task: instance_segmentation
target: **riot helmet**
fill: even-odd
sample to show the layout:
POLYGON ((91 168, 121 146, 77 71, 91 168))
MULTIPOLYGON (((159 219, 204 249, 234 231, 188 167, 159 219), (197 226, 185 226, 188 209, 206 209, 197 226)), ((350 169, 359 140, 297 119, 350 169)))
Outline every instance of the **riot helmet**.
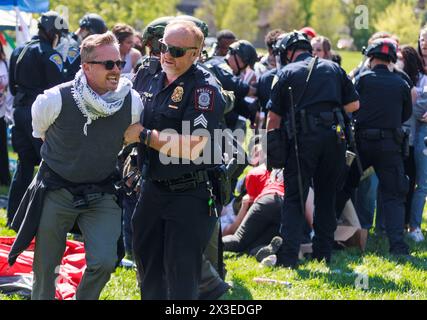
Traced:
POLYGON ((366 56, 370 58, 371 57, 377 58, 386 61, 395 63, 397 60, 397 42, 390 38, 380 38, 371 43, 366 50, 366 56))
POLYGON ((105 22, 102 18, 102 17, 97 14, 91 13, 89 13, 82 17, 79 22, 79 27, 83 29, 87 29, 88 30, 90 34, 101 34, 105 33, 108 29, 105 22))

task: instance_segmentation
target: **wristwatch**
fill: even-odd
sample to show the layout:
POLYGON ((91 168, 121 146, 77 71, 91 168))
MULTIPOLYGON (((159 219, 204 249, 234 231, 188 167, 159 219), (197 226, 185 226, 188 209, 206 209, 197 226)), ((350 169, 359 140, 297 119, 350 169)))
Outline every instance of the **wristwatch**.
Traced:
POLYGON ((151 130, 145 128, 141 131, 140 136, 140 141, 146 145, 149 146, 150 144, 151 134, 151 130))

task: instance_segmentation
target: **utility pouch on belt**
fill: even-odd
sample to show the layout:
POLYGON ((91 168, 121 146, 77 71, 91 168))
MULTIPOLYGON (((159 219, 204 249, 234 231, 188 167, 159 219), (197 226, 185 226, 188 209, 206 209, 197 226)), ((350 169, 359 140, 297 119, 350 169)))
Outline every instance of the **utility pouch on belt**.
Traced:
POLYGON ((268 170, 275 169, 279 169, 284 168, 289 154, 290 145, 286 130, 283 126, 281 128, 275 129, 267 132, 267 166, 268 170))
POLYGON ((228 204, 231 200, 231 192, 232 194, 231 185, 231 178, 239 167, 238 162, 236 158, 232 158, 226 165, 221 165, 217 166, 211 170, 209 170, 209 175, 211 179, 213 186, 213 192, 216 196, 216 200, 220 205, 224 206, 228 204))
POLYGON ((406 131, 400 128, 396 129, 395 130, 395 140, 397 144, 401 145, 401 152, 404 159, 405 159, 409 157, 409 151, 410 147, 409 144, 409 140, 410 132, 408 131, 406 131))

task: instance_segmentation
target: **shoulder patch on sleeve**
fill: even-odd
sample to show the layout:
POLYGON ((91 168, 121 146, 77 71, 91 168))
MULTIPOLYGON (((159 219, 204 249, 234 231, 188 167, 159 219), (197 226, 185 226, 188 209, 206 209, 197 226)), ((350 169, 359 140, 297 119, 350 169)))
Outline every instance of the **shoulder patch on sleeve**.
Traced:
POLYGON ((200 111, 204 111, 204 112, 213 110, 215 93, 214 88, 210 86, 204 86, 206 87, 202 87, 196 88, 195 93, 195 109, 200 111))
POLYGON ((58 53, 54 53, 56 54, 52 54, 49 58, 49 60, 53 62, 58 68, 61 73, 63 69, 63 61, 61 57, 58 53))
POLYGON ((78 49, 73 47, 71 48, 69 48, 67 55, 67 59, 70 64, 73 64, 75 60, 79 57, 80 53, 78 49))

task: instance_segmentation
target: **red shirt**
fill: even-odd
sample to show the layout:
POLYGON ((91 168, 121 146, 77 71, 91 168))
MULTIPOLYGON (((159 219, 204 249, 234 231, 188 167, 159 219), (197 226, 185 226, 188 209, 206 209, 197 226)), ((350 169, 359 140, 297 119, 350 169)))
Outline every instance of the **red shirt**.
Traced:
POLYGON ((250 197, 256 201, 263 196, 276 193, 282 196, 284 195, 284 185, 283 181, 271 181, 270 176, 271 173, 268 171, 264 165, 257 167, 250 170, 246 177, 245 182, 247 193, 250 197))

